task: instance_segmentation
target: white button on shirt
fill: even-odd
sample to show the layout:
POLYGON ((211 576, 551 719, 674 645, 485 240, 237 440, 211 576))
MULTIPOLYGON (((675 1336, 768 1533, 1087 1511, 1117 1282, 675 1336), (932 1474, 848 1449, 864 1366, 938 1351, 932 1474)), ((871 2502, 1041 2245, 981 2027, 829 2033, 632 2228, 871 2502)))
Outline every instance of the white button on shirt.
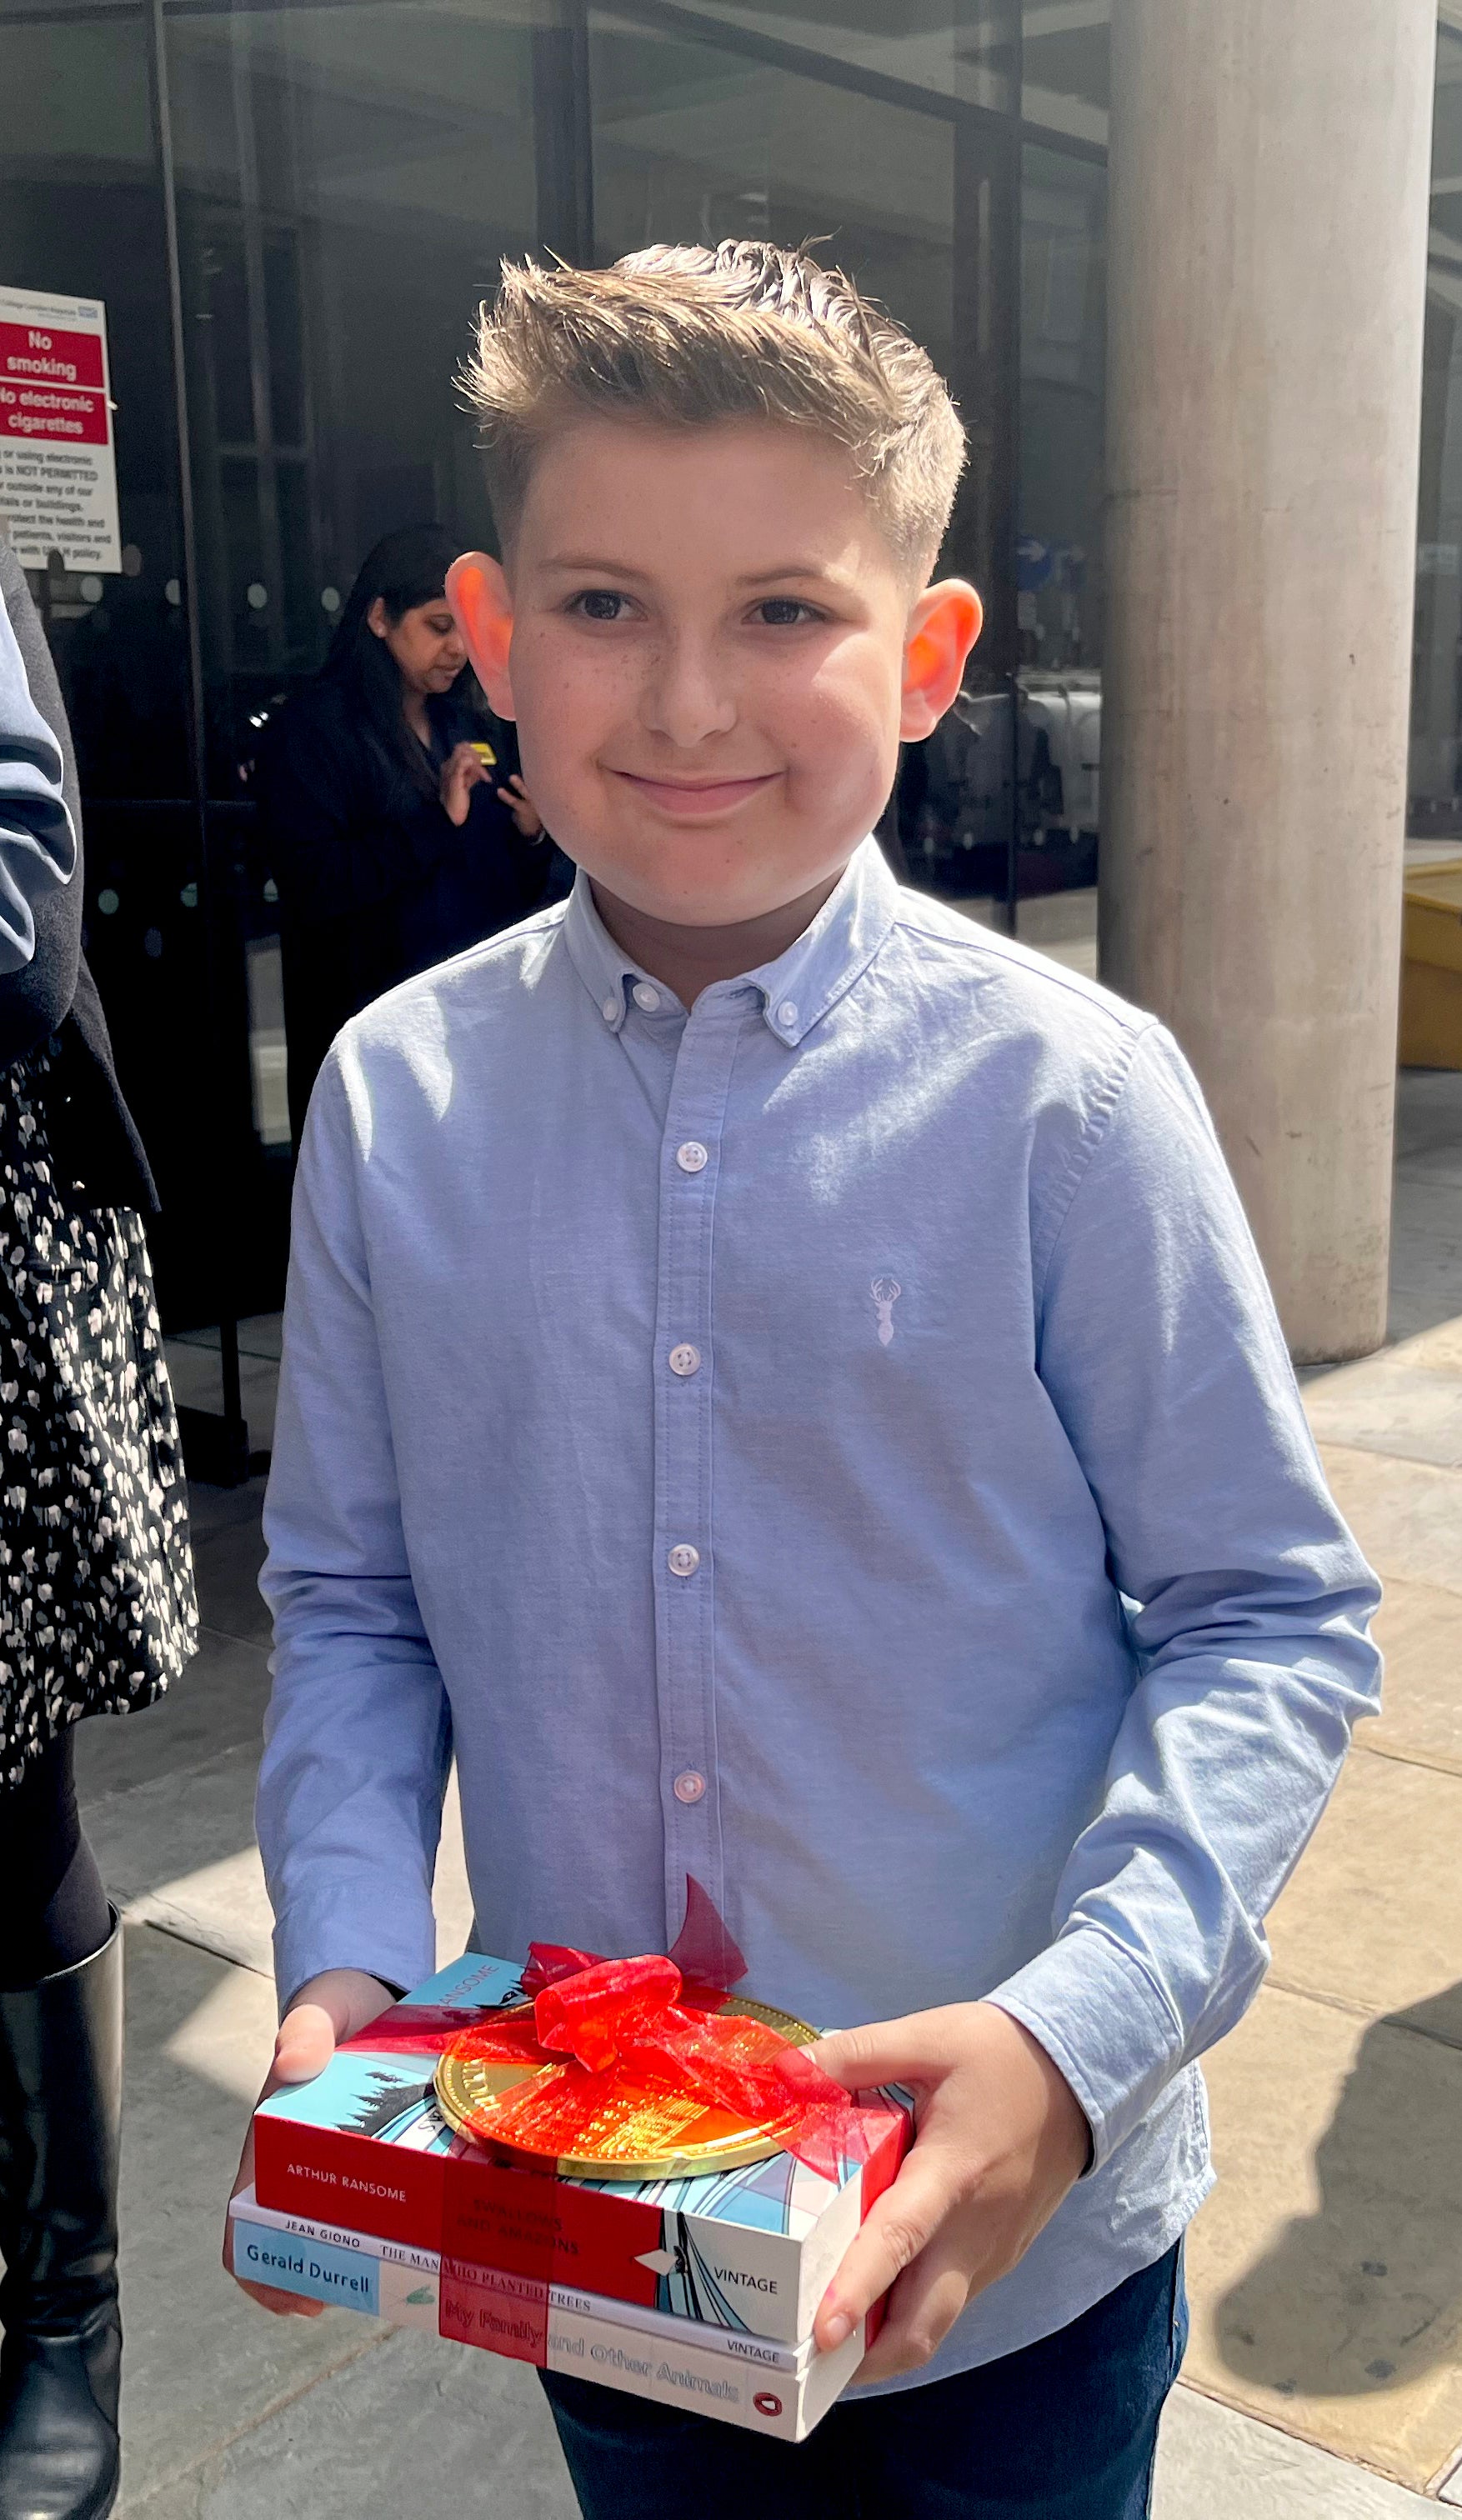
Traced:
POLYGON ((688 1174, 697 1174, 704 1170, 708 1161, 708 1152, 704 1144, 693 1140, 681 1144, 677 1149, 676 1160, 680 1168, 688 1174))
POLYGON ((601 1010, 605 1022, 613 1025, 619 1013, 621 1002, 617 996, 609 996, 603 1002, 601 1010))
POLYGON ((703 1799, 707 1790, 706 1779, 699 1772, 692 1770, 681 1773, 674 1780, 673 1790, 677 1799, 684 1804, 695 1804, 703 1799))
POLYGON ((634 984, 631 993, 635 1004, 643 1012, 650 1013, 657 1012, 661 1005, 661 993, 651 984, 643 980, 634 984))
POLYGON ((691 1544, 678 1544, 668 1551, 667 1561, 670 1571, 678 1577, 687 1578, 696 1572, 700 1563, 700 1552, 691 1544))
POLYGON ((678 1376, 684 1378, 692 1376, 698 1372, 701 1362, 700 1351, 692 1343, 680 1343, 670 1350, 668 1361, 672 1372, 678 1376))
POLYGON ((776 1020, 785 1029, 790 1029, 797 1024, 799 1010, 795 1002, 788 1000, 782 1002, 776 1010, 776 1020))

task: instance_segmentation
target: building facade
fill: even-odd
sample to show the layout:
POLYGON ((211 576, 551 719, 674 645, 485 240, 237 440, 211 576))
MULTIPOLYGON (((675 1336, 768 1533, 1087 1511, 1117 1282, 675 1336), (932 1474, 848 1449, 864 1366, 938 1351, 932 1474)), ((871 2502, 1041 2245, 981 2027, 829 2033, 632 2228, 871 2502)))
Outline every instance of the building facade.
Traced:
MULTIPOLYGON (((454 375, 501 256, 538 250, 603 261, 655 239, 819 241, 921 338, 956 387, 974 450, 946 559, 982 587, 989 620, 957 719, 937 749, 905 765, 896 827, 913 878, 1013 915, 1017 901, 1094 884, 1101 814, 1110 0, 649 0, 603 10, 576 0, 0 0, 0 325, 34 304, 105 307, 118 514, 104 566, 27 552, 69 697, 87 810, 88 947, 166 1202, 157 1245, 165 1309, 175 1327, 271 1307, 280 1297, 290 1164, 275 891, 249 796, 258 724, 319 662, 359 561, 380 532, 435 518, 472 543, 491 541, 480 472, 454 375)), ((1411 829, 1447 837, 1462 828, 1462 8, 1442 0, 1413 708, 1411 829)))

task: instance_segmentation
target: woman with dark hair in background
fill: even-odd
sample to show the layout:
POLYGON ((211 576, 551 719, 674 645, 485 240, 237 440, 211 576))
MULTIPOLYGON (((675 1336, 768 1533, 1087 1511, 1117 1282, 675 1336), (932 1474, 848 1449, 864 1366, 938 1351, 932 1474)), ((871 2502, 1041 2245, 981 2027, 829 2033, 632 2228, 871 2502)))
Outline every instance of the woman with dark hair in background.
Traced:
POLYGON ((102 2520, 117 2493, 120 2332, 116 2268, 116 2182, 122 2038, 122 1936, 77 1817, 72 1730, 80 1718, 152 1705, 197 1648, 198 1629, 178 1432, 163 1358, 142 1218, 157 1205, 149 1168, 116 1083, 105 1019, 81 952, 82 874, 74 766, 57 680, 20 562, 0 540, 0 2513, 29 2520, 102 2520))
POLYGON ((256 773, 267 862, 280 895, 291 1128, 297 1148, 313 1080, 336 1033, 350 1015, 394 984, 515 922, 545 899, 554 853, 509 752, 513 738, 485 716, 443 589, 458 545, 434 524, 388 534, 369 554, 351 590, 320 674, 288 703, 261 742, 256 773))

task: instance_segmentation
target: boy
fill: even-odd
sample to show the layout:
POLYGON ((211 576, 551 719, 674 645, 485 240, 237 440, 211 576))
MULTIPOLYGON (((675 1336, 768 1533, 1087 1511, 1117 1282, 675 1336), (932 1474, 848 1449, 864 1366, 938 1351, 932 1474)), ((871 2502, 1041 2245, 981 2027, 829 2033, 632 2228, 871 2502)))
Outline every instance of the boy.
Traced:
POLYGON ((473 372, 504 558, 458 562, 451 600, 493 707, 518 720, 525 779, 580 873, 571 902, 393 993, 345 1028, 319 1083, 300 1165, 266 1571, 279 1653, 258 1808, 286 2008, 274 2075, 300 2080, 434 1959, 430 1891, 441 1793, 454 1749, 482 1947, 515 1955, 533 1937, 613 1953, 666 1949, 695 1876, 748 1958, 748 1989, 842 2031, 818 2052, 850 2088, 897 2079, 919 2095, 918 2142, 844 2262, 818 2316, 827 2346, 892 2281, 889 2319, 852 2398, 796 2452, 562 2378, 545 2383, 586 2514, 1043 2514, 1131 2520, 1146 2510, 1158 2413, 1182 2353, 1180 2232, 1211 2182, 1198 2054, 1242 2014, 1266 1962, 1261 1920, 1325 1805, 1354 1718, 1375 1709, 1374 1585, 1325 1492, 1257 1261, 1194 1083, 1161 1027, 1095 988, 892 883, 872 840, 901 740, 928 735, 955 695, 981 611, 968 585, 928 582, 963 456, 953 406, 924 353, 840 277, 764 244, 634 254, 610 272, 508 270, 473 372))

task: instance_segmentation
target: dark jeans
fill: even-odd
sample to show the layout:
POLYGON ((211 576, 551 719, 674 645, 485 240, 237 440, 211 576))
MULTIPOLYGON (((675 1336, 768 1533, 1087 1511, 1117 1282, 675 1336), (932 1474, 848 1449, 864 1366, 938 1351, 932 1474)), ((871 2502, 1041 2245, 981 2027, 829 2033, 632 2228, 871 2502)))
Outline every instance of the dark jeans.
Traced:
POLYGON ((543 2379, 584 2520, 1146 2520, 1159 2419, 1187 2344, 1180 2244, 1061 2331, 972 2372, 878 2399, 845 2401, 799 2446, 781 2445, 705 2417, 642 2402, 573 2377, 544 2373, 543 2379))

